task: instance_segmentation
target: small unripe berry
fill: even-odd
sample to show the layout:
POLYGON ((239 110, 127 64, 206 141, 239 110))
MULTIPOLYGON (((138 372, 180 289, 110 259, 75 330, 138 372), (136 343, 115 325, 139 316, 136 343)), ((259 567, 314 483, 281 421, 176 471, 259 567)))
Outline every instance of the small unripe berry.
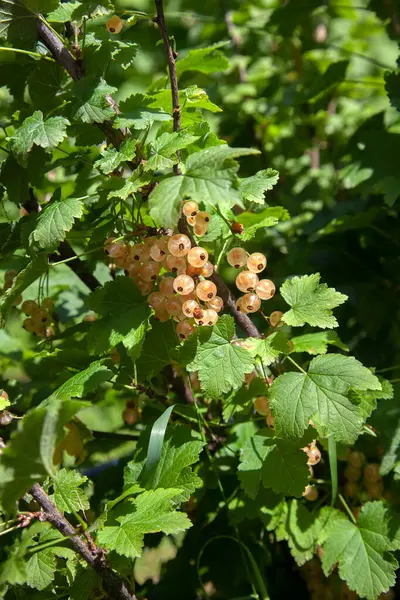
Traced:
POLYGON ((25 330, 31 333, 35 333, 36 327, 36 325, 33 319, 32 318, 28 318, 23 321, 23 326, 25 330))
POLYGON ((199 283, 196 287, 196 294, 199 299, 206 302, 212 300, 217 294, 217 288, 215 284, 211 281, 204 280, 199 283))
POLYGON ((169 298, 166 303, 165 307, 168 313, 173 316, 177 316, 181 315, 182 311, 182 305, 179 299, 174 297, 173 298, 169 298))
POLYGON ((369 483, 374 483, 380 480, 381 477, 379 464, 373 463, 369 463, 364 469, 364 480, 369 483))
POLYGON ((275 285, 271 280, 265 279, 261 279, 258 283, 255 289, 256 294, 258 295, 260 299, 264 300, 268 300, 274 296, 276 290, 275 285))
POLYGON ((193 312, 196 308, 200 308, 199 307, 198 303, 194 300, 188 300, 183 303, 182 308, 182 312, 188 317, 193 317, 193 312))
POLYGON ((113 34, 117 34, 120 33, 123 27, 123 22, 116 14, 106 21, 106 28, 109 32, 113 34))
POLYGON ((199 212, 199 208, 197 203, 193 201, 188 201, 183 204, 182 213, 187 217, 195 217, 198 212, 199 212))
POLYGON ((238 274, 236 278, 236 285, 239 290, 243 292, 250 292, 254 290, 259 281, 258 276, 254 273, 250 271, 245 270, 238 274))
POLYGON ((281 311, 276 311, 272 312, 269 318, 270 323, 272 327, 276 327, 283 324, 281 321, 283 314, 281 311))
POLYGON ((318 491, 316 487, 315 486, 307 485, 302 495, 306 500, 311 501, 316 501, 318 498, 318 491))
POLYGON ((186 339, 191 335, 192 335, 195 329, 194 329, 193 325, 189 323, 190 322, 186 320, 179 322, 176 327, 176 331, 178 336, 181 340, 185 340, 186 339))
POLYGON ((165 308, 166 303, 166 299, 164 295, 160 292, 153 292, 148 296, 147 300, 148 304, 154 308, 156 310, 160 311, 165 308))
POLYGON ((179 275, 174 282, 174 289, 177 293, 181 295, 185 295, 189 294, 193 291, 195 286, 194 281, 190 276, 186 275, 179 275))
POLYGON ((208 278, 213 274, 214 268, 212 264, 208 261, 201 269, 201 273, 200 273, 203 277, 208 278))
POLYGON ((243 296, 242 301, 242 306, 246 311, 248 313, 252 313, 256 312, 260 309, 261 305, 261 301, 259 297, 254 293, 248 293, 243 296))
POLYGON ((187 256, 188 263, 192 266, 196 268, 200 268, 204 267, 208 260, 208 252, 202 247, 197 246, 190 249, 187 256))
POLYGON ((167 255, 165 262, 166 268, 170 271, 177 273, 180 275, 186 273, 187 262, 185 257, 178 257, 171 255, 167 255))
POLYGON ((150 282, 156 280, 159 274, 161 268, 159 263, 153 262, 145 262, 142 266, 139 272, 141 278, 146 282, 150 282))
POLYGON ((254 408, 259 415, 266 416, 269 414, 270 410, 268 397, 264 396, 260 396, 255 399, 254 404, 254 408))
POLYGON ((247 262, 247 266, 249 270, 255 273, 258 273, 262 271, 266 268, 267 261, 265 256, 261 253, 253 253, 248 257, 247 262))
POLYGON ((207 303, 208 308, 210 308, 216 311, 216 312, 220 312, 223 308, 224 307, 224 303, 222 299, 218 296, 217 296, 211 300, 210 299, 207 303))
POLYGON ((191 241, 186 235, 182 234, 178 234, 170 237, 168 244, 168 249, 170 253, 174 256, 178 257, 182 257, 188 254, 188 253, 191 248, 191 241))
POLYGON ((235 268, 239 268, 245 266, 247 261, 248 253, 244 249, 239 247, 235 247, 230 250, 227 255, 227 260, 229 264, 235 268))
POLYGON ((175 295, 174 287, 174 283, 175 279, 176 278, 167 276, 162 278, 159 285, 159 289, 162 294, 167 297, 171 297, 175 295))
POLYGON ((36 311, 38 310, 38 306, 36 302, 32 300, 27 300, 25 301, 24 301, 21 307, 21 311, 27 315, 31 315, 36 311))

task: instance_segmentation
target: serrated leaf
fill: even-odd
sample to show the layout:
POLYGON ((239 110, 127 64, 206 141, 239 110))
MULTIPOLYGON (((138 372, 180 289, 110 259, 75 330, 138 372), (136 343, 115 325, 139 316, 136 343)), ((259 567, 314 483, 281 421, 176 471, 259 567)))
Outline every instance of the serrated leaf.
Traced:
POLYGON ((261 483, 266 488, 271 488, 276 493, 300 497, 307 484, 309 473, 307 465, 307 456, 301 449, 301 443, 275 437, 273 432, 264 428, 248 440, 242 450, 238 470, 238 476, 242 487, 248 496, 254 499, 257 495, 261 483))
POLYGON ((81 489, 82 485, 86 483, 87 477, 81 475, 78 471, 62 469, 58 473, 53 476, 54 495, 51 497, 60 511, 69 513, 72 511, 79 512, 90 508, 90 504, 85 492, 81 489), (68 505, 65 499, 66 497, 68 500, 68 505))
POLYGON ((73 14, 76 9, 80 7, 80 2, 71 1, 69 2, 64 2, 58 6, 55 10, 51 11, 47 16, 47 20, 50 22, 63 23, 73 20, 73 14))
POLYGON ((97 354, 109 351, 118 344, 122 342, 134 361, 138 357, 148 326, 148 319, 150 315, 150 309, 146 301, 132 280, 125 276, 121 276, 110 282, 106 283, 104 287, 96 290, 87 298, 87 306, 92 310, 103 315, 103 318, 94 322, 89 330, 87 341, 90 353, 97 354))
POLYGON ((381 390, 370 390, 366 391, 362 390, 351 390, 350 397, 351 399, 357 406, 365 421, 377 407, 377 400, 384 399, 389 399, 393 398, 393 385, 388 381, 380 377, 378 378, 382 388, 381 390))
POLYGON ((329 575, 338 562, 339 576, 346 581, 349 588, 357 592, 359 597, 374 600, 395 584, 395 572, 399 564, 390 552, 396 548, 395 544, 389 537, 389 514, 382 502, 368 502, 362 507, 356 525, 345 518, 336 518, 323 547, 324 551, 322 560, 322 564, 325 575, 329 575))
POLYGON ((184 58, 177 61, 176 68, 178 77, 183 73, 187 71, 195 71, 207 74, 223 71, 227 70, 230 66, 230 62, 219 49, 226 46, 229 42, 220 42, 208 47, 191 50, 189 52, 184 58))
POLYGON ((335 346, 345 351, 349 350, 346 344, 341 341, 336 332, 332 331, 323 331, 321 332, 304 334, 290 339, 293 344, 293 352, 306 352, 312 355, 326 354, 328 348, 328 344, 335 346))
POLYGON ((48 268, 48 258, 46 253, 41 253, 36 257, 22 270, 18 274, 14 280, 12 285, 4 294, 0 296, 0 327, 4 327, 6 318, 9 310, 12 306, 18 296, 44 273, 45 273, 48 268))
POLYGON ((151 106, 153 99, 142 94, 134 94, 119 104, 120 113, 115 120, 115 127, 121 128, 128 127, 132 127, 139 130, 145 129, 150 126, 155 122, 164 122, 172 120, 171 114, 163 109, 157 107, 153 108, 151 106))
POLYGON ((60 95, 60 90, 65 78, 65 70, 58 64, 46 61, 41 61, 28 78, 28 82, 29 94, 34 107, 40 108, 46 111, 59 107, 61 102, 60 95))
POLYGON ((182 200, 186 197, 203 203, 209 207, 219 206, 229 208, 240 201, 240 197, 236 188, 238 165, 234 158, 247 155, 257 154, 258 151, 251 149, 231 148, 225 144, 205 149, 190 155, 186 162, 186 169, 184 174, 167 178, 161 181, 159 185, 153 190, 149 197, 150 214, 157 222, 169 227, 174 227, 178 220, 182 200))
POLYGON ((178 489, 164 489, 160 489, 144 492, 129 503, 124 503, 111 512, 106 525, 98 534, 98 542, 109 550, 114 550, 119 554, 132 558, 139 557, 142 553, 145 534, 162 531, 167 534, 176 533, 187 529, 192 525, 185 513, 174 511, 172 503, 173 499, 182 492, 178 489))
POLYGON ((109 193, 107 197, 110 199, 114 197, 120 198, 122 200, 126 200, 130 195, 135 193, 143 187, 151 183, 152 183, 152 174, 149 173, 145 174, 141 174, 137 169, 129 179, 124 179, 120 180, 120 186, 109 193))
POLYGON ((55 555, 51 548, 39 552, 35 552, 29 559, 27 563, 27 571, 28 575, 27 582, 30 587, 35 588, 41 591, 50 586, 53 582, 55 570, 55 555))
MULTIPOLYGON (((72 398, 82 398, 102 383, 110 379, 112 372, 102 361, 94 361, 87 368, 79 372, 71 377, 54 392, 49 397, 53 399, 64 400, 72 398)), ((42 404, 46 405, 49 401, 47 400, 42 404)))
POLYGON ((274 362, 280 353, 288 354, 290 350, 286 336, 281 332, 276 332, 266 338, 247 338, 244 342, 244 346, 254 358, 259 357, 265 367, 274 362))
POLYGON ((386 72, 384 75, 385 84, 385 88, 391 105, 400 112, 400 95, 399 91, 400 77, 400 73, 390 72, 386 72))
POLYGON ((11 405, 10 401, 7 399, 1 396, 0 397, 0 411, 2 411, 4 410, 11 405))
POLYGON ((0 38, 5 38, 17 48, 27 48, 31 49, 36 39, 36 29, 34 17, 27 3, 17 0, 0 0, 0 38))
POLYGON ((109 85, 101 78, 97 77, 86 77, 75 83, 74 92, 76 99, 72 111, 72 115, 74 119, 87 123, 101 123, 110 118, 115 114, 112 108, 107 100, 107 96, 118 90, 116 88, 109 85))
POLYGON ((276 378, 270 389, 271 401, 270 405, 275 421, 275 427, 278 434, 284 437, 295 438, 301 437, 308 425, 310 419, 314 422, 318 430, 324 438, 331 433, 336 441, 348 444, 352 444, 359 434, 364 420, 361 412, 349 397, 351 388, 363 390, 381 390, 381 385, 378 379, 366 368, 354 358, 333 354, 315 357, 311 362, 307 373, 286 373, 276 378))
POLYGON ((54 194, 52 199, 37 216, 35 228, 29 236, 29 242, 32 247, 39 248, 51 252, 57 249, 60 242, 64 240, 67 232, 71 230, 74 224, 75 220, 80 218, 83 213, 83 202, 77 198, 61 198, 61 190, 59 189, 54 194))
POLYGON ((161 170, 171 168, 177 162, 176 153, 179 150, 185 148, 199 139, 199 137, 190 133, 190 131, 184 130, 178 132, 164 133, 154 141, 150 143, 148 158, 144 168, 145 171, 154 170, 161 170))
POLYGON ((156 322, 152 324, 151 330, 147 333, 137 365, 138 372, 141 377, 148 379, 160 372, 166 366, 171 363, 175 356, 175 350, 179 343, 173 323, 169 321, 165 323, 160 323, 156 322))
POLYGON ((198 344, 194 358, 187 366, 188 371, 198 371, 201 388, 206 395, 212 398, 220 398, 224 394, 241 386, 243 382, 245 374, 251 372, 254 368, 254 360, 248 351, 231 341, 236 329, 233 318, 227 315, 223 315, 214 327, 204 327, 199 330, 198 339, 198 344))
POLYGON ((277 207, 269 207, 258 213, 245 212, 239 215, 236 220, 243 225, 244 230, 240 235, 240 237, 244 242, 252 239, 260 229, 267 227, 274 227, 281 221, 285 221, 289 219, 289 214, 287 210, 279 206, 277 207))
POLYGON ((42 111, 35 111, 32 116, 25 119, 22 124, 17 130, 11 140, 10 146, 13 152, 22 164, 26 164, 27 160, 27 155, 34 145, 40 146, 48 151, 52 150, 67 136, 66 127, 71 124, 66 118, 59 116, 44 119, 42 111))
POLYGON ((325 284, 319 284, 320 276, 318 273, 311 275, 305 275, 301 277, 294 277, 284 282, 280 289, 280 292, 285 301, 291 306, 291 310, 284 313, 282 320, 287 324, 293 326, 302 326, 306 323, 312 326, 316 326, 322 328, 332 328, 337 326, 338 322, 332 313, 332 309, 342 304, 347 300, 347 296, 338 292, 334 288, 330 288, 325 284))
POLYGON ((239 191, 243 199, 248 202, 252 202, 262 204, 265 202, 265 192, 270 191, 279 180, 279 172, 270 168, 259 172, 258 172, 253 176, 246 178, 240 180, 239 191))
POLYGON ((105 175, 111 173, 120 167, 125 161, 131 161, 135 157, 137 140, 133 139, 129 139, 122 143, 119 149, 109 148, 102 152, 102 157, 95 162, 95 167, 99 168, 105 175))

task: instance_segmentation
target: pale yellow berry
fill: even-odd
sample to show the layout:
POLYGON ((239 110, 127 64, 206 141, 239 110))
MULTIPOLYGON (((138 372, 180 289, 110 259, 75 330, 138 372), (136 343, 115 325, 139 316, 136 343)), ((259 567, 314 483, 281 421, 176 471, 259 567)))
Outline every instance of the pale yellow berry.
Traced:
POLYGON ((266 268, 267 262, 266 257, 261 253, 252 253, 247 259, 247 266, 249 270, 255 273, 258 273, 262 271, 266 268))
POLYGON ((271 280, 265 279, 261 279, 256 286, 255 291, 261 300, 268 300, 274 296, 276 290, 275 285, 271 280))
POLYGON ((160 269, 160 264, 152 261, 150 262, 145 262, 142 266, 139 272, 141 278, 146 282, 155 281, 159 275, 160 269))
POLYGON ((284 324, 283 323, 281 320, 283 315, 284 314, 280 311, 276 311, 272 312, 269 318, 270 323, 272 327, 276 327, 284 324))
POLYGON ((258 275, 250 271, 246 270, 238 274, 236 278, 236 285, 239 290, 243 292, 252 292, 255 288, 259 281, 258 275))
POLYGON ((254 313, 258 311, 260 309, 261 305, 261 301, 259 297, 254 293, 248 293, 243 296, 242 301, 242 305, 246 310, 247 313, 254 313))
POLYGON ((188 321, 186 320, 182 320, 184 321, 179 322, 177 326, 176 325, 176 330, 178 337, 182 340, 184 340, 194 333, 195 329, 192 324, 188 321))
POLYGON ((182 308, 182 312, 188 317, 193 317, 193 311, 197 308, 199 308, 199 304, 194 300, 187 300, 183 303, 182 308))
POLYGON ((196 287, 196 294, 199 299, 206 302, 213 299, 217 294, 217 288, 215 284, 211 281, 204 280, 199 283, 196 287))
POLYGON ((211 326, 215 325, 218 320, 218 314, 215 310, 211 309, 207 309, 205 310, 204 311, 203 318, 203 322, 205 326, 211 326))
POLYGON ((254 404, 254 408, 259 415, 266 416, 269 414, 270 410, 268 397, 264 396, 260 396, 255 399, 254 404))
POLYGON ((188 201, 183 204, 182 213, 187 217, 195 217, 198 212, 199 212, 199 208, 197 203, 193 201, 188 201))
POLYGON ((123 21, 116 15, 115 15, 106 21, 106 28, 109 32, 113 34, 117 34, 120 33, 123 27, 123 21))
POLYGON ((223 309, 224 305, 223 299, 218 296, 214 296, 216 297, 208 301, 207 302, 207 306, 217 312, 219 312, 223 309))
POLYGON ((208 260, 208 252, 202 247, 197 246, 190 249, 187 256, 188 263, 192 266, 196 268, 200 268, 204 267, 208 260))
POLYGON ((208 261, 201 269, 201 271, 200 273, 203 277, 208 278, 213 274, 214 268, 212 264, 208 261))
POLYGON ((230 250, 227 255, 227 260, 229 264, 235 268, 239 268, 245 266, 247 261, 248 253, 244 249, 239 247, 235 247, 230 250))
POLYGON ((186 258, 182 257, 177 257, 172 255, 168 255, 165 260, 165 264, 167 269, 180 275, 186 273, 187 263, 186 258))
POLYGON ((159 287, 160 291, 163 295, 167 297, 171 297, 175 295, 174 284, 175 278, 166 276, 167 277, 163 277, 160 281, 159 287))
POLYGON ((183 295, 188 295, 193 291, 195 286, 194 281, 190 276, 182 274, 177 277, 174 282, 174 289, 178 294, 183 295))
POLYGON ((317 500, 319 495, 316 487, 311 485, 307 485, 302 495, 305 499, 312 502, 317 500))
POLYGON ((182 305, 179 299, 174 297, 168 299, 165 305, 165 307, 168 313, 173 316, 179 316, 182 312, 182 305))
POLYGON ((178 257, 182 257, 188 254, 188 253, 191 248, 191 243, 190 238, 183 234, 178 234, 171 237, 168 242, 168 249, 170 253, 174 256, 178 257))
POLYGON ((158 292, 153 292, 148 296, 147 300, 148 304, 154 308, 156 310, 160 311, 164 309, 165 309, 166 302, 166 298, 165 297, 162 293, 158 292))

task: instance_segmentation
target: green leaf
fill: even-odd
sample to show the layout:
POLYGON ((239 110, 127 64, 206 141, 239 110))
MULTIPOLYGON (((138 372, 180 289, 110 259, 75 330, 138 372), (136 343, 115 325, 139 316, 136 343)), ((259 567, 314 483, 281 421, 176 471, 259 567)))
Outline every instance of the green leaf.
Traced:
POLYGON ((115 113, 107 100, 108 96, 118 89, 109 85, 103 79, 96 77, 86 77, 75 83, 74 92, 76 100, 72 110, 73 118, 84 123, 101 123, 113 117, 115 113))
POLYGON ((89 350, 92 354, 100 354, 110 350, 122 341, 134 361, 138 357, 148 326, 148 319, 150 315, 150 309, 145 299, 131 279, 122 275, 113 281, 106 283, 104 287, 96 290, 87 298, 87 305, 89 309, 101 314, 103 318, 95 321, 92 325, 87 338, 89 350))
POLYGON ((45 250, 49 252, 55 251, 61 241, 65 239, 67 232, 71 230, 76 219, 82 218, 83 210, 83 202, 76 198, 61 198, 61 192, 60 187, 54 194, 52 199, 37 216, 35 228, 29 236, 29 241, 31 246, 45 250))
POLYGON ((0 411, 2 411, 4 410, 11 405, 10 401, 9 400, 5 398, 0 396, 0 411))
POLYGON ((24 269, 20 271, 14 280, 12 285, 0 298, 0 327, 4 327, 6 318, 9 310, 13 305, 16 299, 20 294, 43 274, 48 268, 48 259, 46 253, 40 253, 37 257, 32 260, 24 269))
POLYGON ((266 338, 247 338, 245 341, 244 346, 254 358, 259 357, 265 367, 274 362, 280 353, 288 354, 290 349, 289 348, 288 341, 285 335, 281 332, 276 332, 266 338))
POLYGON ((205 149, 190 155, 186 162, 184 174, 167 178, 161 181, 152 192, 149 197, 150 215, 159 223, 169 227, 174 227, 178 220, 182 200, 186 197, 204 203, 208 208, 217 206, 229 208, 241 201, 236 187, 238 164, 233 159, 240 156, 258 154, 258 151, 251 149, 231 148, 225 144, 205 149))
POLYGON ((102 157, 95 162, 95 166, 100 169, 103 173, 107 174, 111 173, 120 167, 124 163, 127 161, 132 161, 135 156, 137 140, 133 139, 128 139, 120 146, 119 151, 113 148, 109 148, 102 152, 102 157))
POLYGON ((293 346, 293 352, 306 352, 312 355, 326 354, 328 348, 328 344, 335 346, 345 351, 349 350, 346 344, 341 341, 336 332, 332 331, 321 331, 323 332, 310 333, 295 337, 291 339, 293 346))
POLYGON ((381 385, 378 379, 366 368, 353 357, 347 357, 335 354, 328 354, 314 358, 311 362, 307 373, 298 373, 292 372, 286 373, 276 378, 270 389, 271 399, 271 408, 275 421, 276 432, 284 437, 297 438, 301 437, 311 418, 323 438, 332 433, 335 440, 348 444, 352 444, 359 434, 364 420, 361 412, 349 397, 351 388, 362 390, 381 390, 381 385))
POLYGON ((262 204, 265 202, 265 192, 269 191, 277 184, 279 177, 279 172, 273 169, 269 168, 258 172, 253 176, 246 178, 240 180, 239 191, 243 199, 248 202, 252 202, 262 204))
POLYGON ((269 207, 258 213, 245 212, 239 215, 236 220, 243 225, 244 229, 240 236, 243 241, 247 241, 252 239, 260 229, 267 227, 273 227, 278 224, 279 221, 285 221, 289 219, 289 214, 285 208, 277 206, 279 207, 269 207))
POLYGON ((332 328, 337 326, 338 322, 332 313, 332 309, 342 304, 347 300, 347 296, 338 292, 334 288, 330 288, 325 284, 319 284, 320 276, 318 273, 311 275, 305 275, 301 277, 294 277, 284 282, 280 289, 280 292, 285 301, 291 306, 291 310, 283 314, 282 320, 287 324, 293 326, 302 326, 306 323, 312 326, 316 326, 322 328, 332 328))
POLYGON ((340 577, 346 581, 349 588, 357 592, 359 597, 374 600, 395 584, 395 572, 399 564, 390 552, 395 549, 395 544, 389 537, 389 514, 382 502, 368 502, 362 508, 356 525, 344 517, 336 519, 330 530, 323 548, 324 549, 322 564, 325 575, 328 576, 337 564, 340 577))
POLYGON ((84 491, 81 489, 82 485, 86 483, 87 477, 81 475, 78 471, 63 469, 61 469, 57 474, 53 476, 54 494, 51 498, 55 503, 60 511, 70 513, 71 509, 76 512, 89 509, 90 505, 89 501, 84 491), (68 505, 65 499, 66 497, 68 500, 68 505))
POLYGON ((55 570, 55 557, 53 549, 49 548, 42 551, 36 552, 30 557, 27 563, 27 571, 28 575, 27 582, 30 587, 35 588, 41 591, 50 586, 53 582, 55 570))
POLYGON ((141 174, 137 169, 133 174, 131 178, 127 179, 122 179, 120 183, 122 187, 119 187, 108 194, 108 199, 115 197, 125 200, 132 194, 133 194, 148 184, 152 183, 152 179, 151 174, 141 174))
POLYGON ((178 78, 183 73, 187 71, 195 71, 207 74, 223 71, 227 70, 230 66, 230 62, 219 49, 219 48, 227 46, 228 42, 220 42, 208 47, 191 50, 189 52, 184 58, 177 61, 176 66, 178 78))
POLYGON ((390 72, 386 72, 384 75, 385 84, 385 88, 391 105, 400 112, 400 91, 399 93, 400 85, 400 73, 390 72))
POLYGON ((173 489, 160 489, 144 492, 129 503, 125 503, 112 511, 106 525, 98 534, 99 544, 110 550, 114 550, 119 554, 132 558, 142 555, 145 534, 162 531, 167 534, 177 533, 187 529, 192 525, 185 513, 174 511, 172 503, 173 499, 180 494, 181 490, 173 489))
POLYGON ((12 150, 22 164, 26 164, 27 160, 27 155, 34 145, 40 146, 48 151, 52 150, 67 136, 66 127, 71 124, 66 118, 59 116, 44 119, 42 111, 35 111, 32 116, 25 119, 12 138, 10 146, 12 150))
POLYGON ((163 109, 157 107, 153 108, 150 106, 154 100, 150 97, 146 97, 141 94, 134 94, 119 104, 120 113, 115 120, 115 127, 121 128, 130 127, 140 130, 145 129, 152 125, 155 122, 164 122, 172 120, 171 114, 163 109))
POLYGON ((63 384, 45 401, 40 405, 47 405, 50 399, 66 400, 72 398, 82 398, 96 388, 102 383, 110 379, 113 374, 111 370, 100 361, 96 361, 91 363, 88 367, 71 377, 63 384))
POLYGON ((181 149, 185 148, 199 139, 199 136, 194 135, 184 129, 183 131, 170 133, 164 133, 155 140, 150 145, 148 158, 144 168, 145 171, 154 170, 161 170, 171 168, 177 161, 176 152, 181 149))
POLYGON ((379 377, 378 379, 383 389, 377 391, 373 390, 366 391, 360 390, 351 390, 350 398, 357 406, 365 421, 369 418, 371 414, 377 407, 377 400, 382 399, 389 399, 393 398, 393 385, 388 381, 379 377))
POLYGON ((263 429, 248 440, 241 452, 238 476, 242 487, 248 496, 254 499, 257 495, 261 484, 266 488, 270 488, 275 492, 300 497, 307 485, 309 474, 307 463, 307 455, 302 451, 300 442, 277 438, 269 429, 263 429))
POLYGON ((71 1, 69 2, 64 2, 58 6, 55 10, 51 11, 47 16, 47 20, 50 22, 63 23, 73 20, 73 14, 76 9, 80 7, 81 3, 79 2, 71 1))
POLYGON ((148 379, 160 372, 165 366, 169 365, 176 356, 176 349, 179 343, 173 323, 169 321, 165 323, 160 323, 156 322, 152 324, 152 329, 147 333, 137 365, 138 373, 141 378, 148 379))
POLYGON ((54 109, 60 105, 59 93, 65 78, 65 72, 63 68, 56 63, 45 61, 41 61, 28 78, 29 95, 35 108, 40 108, 46 111, 54 109))

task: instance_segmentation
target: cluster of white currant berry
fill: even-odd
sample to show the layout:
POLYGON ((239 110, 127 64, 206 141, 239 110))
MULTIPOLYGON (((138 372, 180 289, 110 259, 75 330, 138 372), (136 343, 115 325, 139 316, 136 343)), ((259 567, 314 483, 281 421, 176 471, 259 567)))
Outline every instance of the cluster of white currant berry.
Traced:
POLYGON ((51 337, 54 333, 53 329, 50 325, 53 320, 52 315, 53 302, 51 298, 46 298, 42 301, 40 306, 34 300, 27 300, 22 303, 21 307, 21 311, 26 314, 28 318, 23 321, 23 326, 25 330, 38 336, 43 338, 46 337, 51 337))
POLYGON ((136 284, 155 312, 155 318, 163 323, 172 317, 177 323, 176 330, 180 339, 185 339, 193 333, 196 326, 214 325, 218 319, 218 314, 224 306, 223 300, 217 294, 216 284, 208 280, 214 270, 213 265, 209 262, 207 250, 199 246, 192 247, 190 238, 182 233, 171 236, 154 236, 145 238, 143 242, 132 245, 126 242, 114 242, 114 238, 106 239, 105 250, 113 259, 117 267, 124 268, 126 273, 136 284))
POLYGON ((362 487, 366 489, 369 499, 378 500, 384 496, 384 484, 380 472, 380 467, 378 463, 369 463, 364 466, 365 462, 365 457, 361 452, 353 451, 348 453, 348 463, 344 471, 344 475, 347 481, 344 487, 345 496, 352 499, 358 498, 362 493, 362 487))
POLYGON ((193 232, 198 238, 203 237, 207 233, 210 220, 210 214, 205 211, 200 211, 197 203, 193 201, 186 201, 183 206, 182 212, 185 217, 188 224, 193 227, 193 232))
POLYGON ((265 270, 267 263, 267 259, 262 253, 256 252, 249 255, 242 247, 235 247, 230 250, 227 255, 227 260, 230 265, 237 269, 243 267, 247 267, 236 276, 236 285, 239 290, 245 294, 236 301, 236 306, 239 311, 246 313, 256 313, 261 307, 261 301, 270 299, 274 296, 276 289, 274 283, 268 279, 259 279, 258 274, 265 270))

